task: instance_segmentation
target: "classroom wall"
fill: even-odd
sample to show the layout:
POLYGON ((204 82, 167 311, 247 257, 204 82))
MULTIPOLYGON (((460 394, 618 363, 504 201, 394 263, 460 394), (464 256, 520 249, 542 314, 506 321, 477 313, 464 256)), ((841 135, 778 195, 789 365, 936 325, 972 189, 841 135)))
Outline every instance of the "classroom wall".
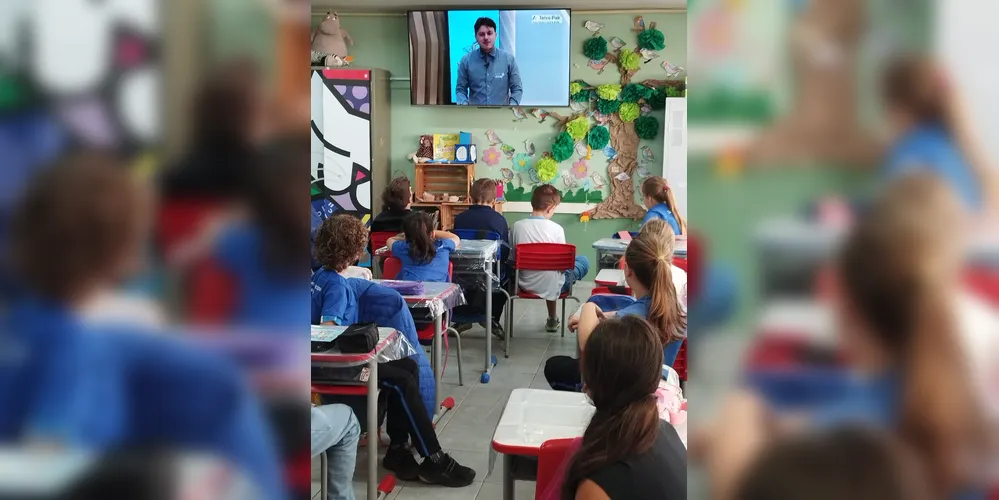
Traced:
MULTIPOLYGON (((476 167, 476 177, 502 178, 500 168, 512 168, 512 161, 504 157, 496 166, 489 166, 482 162, 482 152, 490 145, 483 135, 486 130, 493 129, 505 143, 523 152, 525 139, 533 141, 538 155, 548 150, 559 130, 551 119, 542 124, 530 114, 524 121, 516 121, 511 109, 483 109, 463 107, 410 106, 408 46, 408 25, 404 14, 383 15, 342 15, 341 24, 355 41, 349 49, 356 67, 387 68, 396 80, 392 82, 391 168, 393 175, 405 174, 412 179, 414 175, 413 165, 405 157, 417 149, 419 135, 464 131, 473 133, 473 142, 478 143, 480 160, 476 167)), ((592 84, 617 83, 620 78, 615 66, 609 66, 601 75, 587 66, 587 59, 582 53, 583 42, 592 34, 582 26, 588 19, 603 24, 600 34, 606 38, 619 37, 631 47, 636 45, 636 35, 631 31, 636 16, 643 15, 647 24, 653 21, 666 37, 666 48, 660 52, 660 57, 643 66, 633 80, 666 79, 666 73, 661 64, 664 59, 678 66, 686 67, 687 37, 686 14, 652 11, 622 14, 585 14, 577 11, 572 14, 571 60, 570 79, 583 79, 592 84)), ((580 255, 588 255, 592 262, 596 257, 591 247, 592 241, 625 229, 637 229, 638 223, 631 220, 598 220, 583 224, 578 221, 578 215, 556 214, 553 220, 564 226, 568 242, 577 246, 580 255)), ((655 162, 647 168, 654 176, 662 173, 663 134, 661 125, 659 136, 653 140, 641 142, 654 152, 655 162)), ((589 171, 606 171, 607 159, 601 152, 592 152, 589 171)), ((568 170, 579 157, 575 155, 560 165, 560 171, 568 170)), ((511 223, 526 217, 527 213, 506 213, 511 223)), ((665 126, 664 111, 653 111, 661 124, 665 126)), ((572 113, 569 108, 551 108, 557 112, 567 115, 572 113)), ((313 24, 319 24, 321 14, 313 17, 313 24)), ((565 189, 561 182, 555 181, 558 188, 565 189)))

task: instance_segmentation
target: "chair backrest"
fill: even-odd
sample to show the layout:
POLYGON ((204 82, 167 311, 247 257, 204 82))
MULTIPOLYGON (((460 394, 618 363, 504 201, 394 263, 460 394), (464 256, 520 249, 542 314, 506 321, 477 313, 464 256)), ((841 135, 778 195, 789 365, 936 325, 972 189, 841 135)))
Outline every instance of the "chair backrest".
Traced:
POLYGON ((399 234, 398 232, 381 231, 379 232, 372 232, 370 236, 372 247, 372 252, 376 251, 381 248, 386 246, 386 243, 388 239, 395 236, 399 234))
POLYGON ((177 200, 165 200, 161 203, 157 219, 157 238, 161 252, 168 253, 172 248, 197 236, 204 222, 219 212, 223 205, 222 201, 211 199, 179 199, 177 200))
MULTIPOLYGON (((565 468, 578 438, 565 438, 561 439, 551 439, 542 443, 539 453, 536 487, 535 496, 540 500, 545 498, 545 493, 552 487, 556 487, 560 490, 565 468)), ((553 498, 559 498, 558 493, 554 491, 554 496, 548 495, 553 498)))
POLYGON ((688 267, 687 259, 682 257, 674 256, 672 260, 672 264, 677 267, 687 272, 687 265, 688 267))
POLYGON ((401 260, 393 256, 385 258, 382 274, 383 278, 392 280, 395 279, 401 270, 402 265, 401 260))
MULTIPOLYGON (((499 233, 495 231, 484 230, 456 229, 452 231, 462 240, 486 240, 499 241, 503 242, 503 236, 499 233)), ((497 250, 497 258, 500 258, 502 249, 505 244, 504 242, 497 250)))
POLYGON ((575 267, 576 247, 570 244, 550 243, 525 243, 516 245, 516 269, 521 270, 546 271, 569 271, 575 267))

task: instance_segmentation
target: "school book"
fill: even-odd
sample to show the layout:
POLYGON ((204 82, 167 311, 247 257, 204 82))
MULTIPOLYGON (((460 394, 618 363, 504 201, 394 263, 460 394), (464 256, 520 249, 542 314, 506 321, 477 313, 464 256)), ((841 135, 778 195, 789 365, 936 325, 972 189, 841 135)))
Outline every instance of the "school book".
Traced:
POLYGON ((394 290, 404 296, 417 296, 424 295, 424 282, 414 281, 390 280, 380 281, 381 285, 394 290))

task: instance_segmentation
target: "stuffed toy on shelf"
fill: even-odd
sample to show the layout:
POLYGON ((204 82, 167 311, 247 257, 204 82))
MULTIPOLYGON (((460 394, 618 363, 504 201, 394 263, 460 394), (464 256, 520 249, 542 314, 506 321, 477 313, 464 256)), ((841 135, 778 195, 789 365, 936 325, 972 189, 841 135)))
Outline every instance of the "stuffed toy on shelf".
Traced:
POLYGON ((341 27, 339 17, 336 12, 328 11, 324 19, 316 28, 312 35, 311 42, 311 60, 312 64, 330 67, 340 67, 348 65, 352 60, 347 51, 347 44, 353 45, 353 41, 347 31, 341 27))

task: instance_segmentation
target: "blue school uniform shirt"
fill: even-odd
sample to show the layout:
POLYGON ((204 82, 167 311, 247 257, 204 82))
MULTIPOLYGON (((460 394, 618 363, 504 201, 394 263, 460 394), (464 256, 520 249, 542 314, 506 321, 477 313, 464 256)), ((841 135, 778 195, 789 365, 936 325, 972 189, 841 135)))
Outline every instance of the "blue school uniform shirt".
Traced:
POLYGON ((430 262, 417 264, 409 254, 410 246, 407 241, 399 241, 394 243, 391 250, 393 256, 401 260, 402 268, 396 279, 401 280, 435 282, 450 282, 448 272, 451 253, 456 250, 455 242, 449 239, 439 239, 434 242, 436 252, 435 256, 430 262))
POLYGON ((96 453, 116 448, 153 443, 171 447, 179 451, 207 452, 225 458, 252 477, 264 498, 282 499, 286 496, 278 453, 259 403, 235 367, 225 359, 166 335, 157 335, 128 325, 104 326, 88 325, 64 305, 29 297, 17 301, 0 321, 0 445, 19 442, 26 437, 96 453))
POLYGON ((313 274, 311 282, 311 324, 316 325, 331 321, 342 326, 350 325, 357 322, 359 306, 357 298, 353 289, 345 278, 335 271, 324 268, 320 268, 313 274))
POLYGON ((213 254, 219 263, 238 283, 234 316, 230 321, 233 325, 260 328, 273 328, 277 331, 298 332, 302 330, 288 327, 299 325, 308 314, 305 297, 307 292, 305 276, 285 270, 276 270, 267 264, 264 253, 264 236, 259 228, 249 224, 240 224, 226 230, 217 241, 213 254))
POLYGON ((616 311, 616 316, 621 317, 631 315, 638 316, 642 318, 648 318, 650 299, 650 295, 645 295, 626 306, 616 311))
POLYGON ((913 172, 928 171, 938 176, 952 188, 969 209, 977 212, 981 207, 981 194, 974 171, 966 161, 952 138, 941 125, 923 125, 914 128, 899 139, 889 151, 884 176, 887 180, 913 172))
POLYGON ((681 235, 681 229, 678 220, 665 203, 661 203, 654 206, 648 210, 642 222, 643 227, 648 221, 655 219, 661 219, 666 221, 670 225, 673 230, 675 235, 681 235))
MULTIPOLYGON (((887 428, 895 426, 899 417, 898 413, 902 403, 902 380, 896 372, 867 379, 854 379, 849 382, 838 399, 822 405, 812 412, 812 424, 820 428, 828 428, 853 424, 867 425, 877 428, 887 428)), ((986 491, 969 488, 953 494, 950 498, 958 500, 971 500, 986 499, 986 491)))

